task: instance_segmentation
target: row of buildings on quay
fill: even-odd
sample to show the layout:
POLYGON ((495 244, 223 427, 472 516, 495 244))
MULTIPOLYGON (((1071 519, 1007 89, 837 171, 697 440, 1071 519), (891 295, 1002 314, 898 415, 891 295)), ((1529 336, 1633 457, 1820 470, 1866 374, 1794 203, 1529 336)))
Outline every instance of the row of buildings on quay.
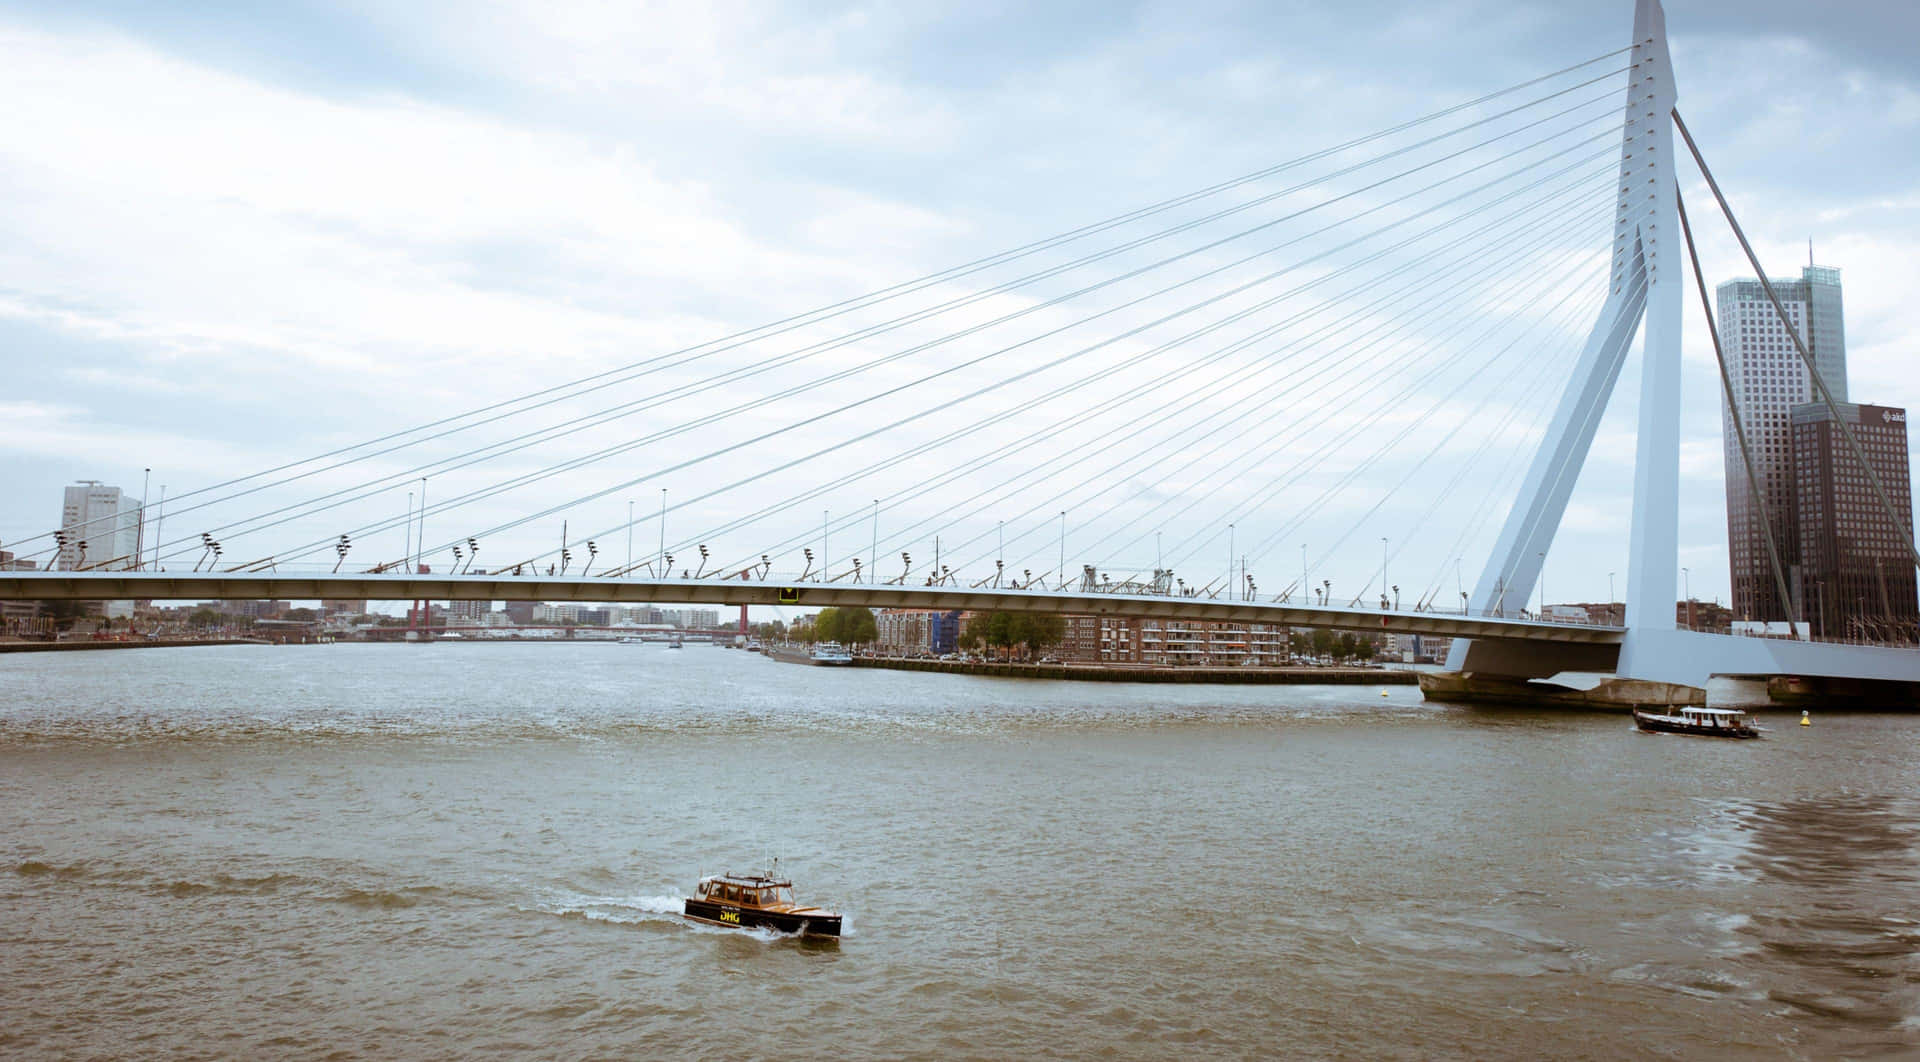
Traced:
MULTIPOLYGON (((1112 616, 1066 615, 1061 643, 1042 650, 1047 657, 1066 663, 1166 666, 1283 666, 1327 655, 1314 649, 1311 630, 1275 625, 1112 616)), ((943 657, 960 650, 963 632, 975 613, 949 610, 883 609, 876 611, 876 649, 886 655, 943 657)), ((1375 658, 1409 662, 1437 662, 1443 659, 1450 639, 1382 633, 1350 636, 1369 645, 1375 658)))
MULTIPOLYGON (((492 601, 427 601, 424 615, 399 617, 431 628, 610 627, 644 627, 687 630, 711 630, 721 627, 720 610, 711 608, 672 609, 653 606, 586 605, 570 603, 553 604, 531 601, 507 601, 497 608, 492 601)), ((229 615, 260 619, 283 619, 297 611, 286 601, 209 602, 197 607, 229 615)), ((324 600, 315 618, 336 623, 370 619, 365 600, 324 600)))
MULTIPOLYGON (((733 630, 734 624, 722 625, 721 611, 710 607, 676 608, 511 601, 496 609, 494 601, 427 602, 424 611, 399 616, 368 613, 366 600, 327 600, 309 608, 284 600, 225 600, 175 604, 142 601, 126 603, 126 609, 107 609, 97 602, 76 603, 79 616, 43 616, 38 602, 0 602, 0 634, 49 635, 63 629, 90 632, 101 628, 184 633, 194 628, 235 629, 303 626, 315 633, 345 634, 362 628, 413 627, 436 631, 549 632, 570 628, 604 629, 614 632, 733 630)), ((0 571, 8 568, 12 555, 0 550, 0 571)))
POLYGON ((444 603, 434 602, 428 604, 427 626, 495 628, 578 626, 585 627, 652 627, 691 630, 711 630, 721 627, 721 611, 713 608, 674 609, 651 606, 588 605, 569 603, 554 604, 530 601, 507 601, 499 608, 486 601, 453 601, 444 603))

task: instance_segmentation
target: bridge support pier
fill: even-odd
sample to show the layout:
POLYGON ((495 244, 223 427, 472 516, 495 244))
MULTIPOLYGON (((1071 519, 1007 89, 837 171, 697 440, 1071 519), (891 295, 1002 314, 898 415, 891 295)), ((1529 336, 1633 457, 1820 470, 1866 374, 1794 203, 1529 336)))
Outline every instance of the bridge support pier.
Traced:
POLYGON ((1785 675, 1765 680, 1769 702, 1774 707, 1797 709, 1813 709, 1915 711, 1920 709, 1920 681, 1880 681, 1868 679, 1785 675))
POLYGON ((1590 710, 1669 709, 1706 704, 1705 691, 1695 687, 1663 682, 1608 677, 1586 690, 1541 679, 1504 675, 1446 671, 1421 673, 1418 681, 1424 697, 1435 702, 1478 706, 1521 708, 1569 708, 1590 710))
POLYGON ((1773 705, 1769 692, 1769 681, 1763 678, 1724 676, 1714 676, 1707 682, 1705 702, 1708 707, 1738 709, 1766 708, 1773 705))
POLYGON ((1653 709, 1701 706, 1747 710, 1794 709, 1920 712, 1920 681, 1881 680, 1789 675, 1761 676, 1711 676, 1703 688, 1679 683, 1608 677, 1585 689, 1536 677, 1451 671, 1420 674, 1418 682, 1425 698, 1443 703, 1512 708, 1563 708, 1624 711, 1632 708, 1653 709))

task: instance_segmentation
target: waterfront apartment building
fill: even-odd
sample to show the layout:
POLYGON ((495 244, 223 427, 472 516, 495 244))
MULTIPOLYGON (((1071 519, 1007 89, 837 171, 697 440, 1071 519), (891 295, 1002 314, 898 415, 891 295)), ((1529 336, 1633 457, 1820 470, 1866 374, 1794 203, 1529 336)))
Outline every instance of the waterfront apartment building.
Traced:
POLYGON ((1062 647, 1062 659, 1092 662, 1131 663, 1164 666, 1278 666, 1289 663, 1288 628, 1280 625, 1110 617, 1081 617, 1069 620, 1069 635, 1062 647), (1087 655, 1086 639, 1076 624, 1088 621, 1096 624, 1092 655, 1087 655))
POLYGON ((1724 282, 1717 289, 1717 321, 1733 393, 1732 406, 1723 394, 1723 463, 1725 471, 1733 610, 1738 619, 1775 621, 1787 619, 1791 603, 1780 600, 1768 555, 1763 519, 1772 527, 1785 567, 1799 564, 1796 535, 1792 408, 1819 399, 1789 332, 1789 324, 1801 336, 1835 402, 1847 401, 1846 360, 1840 270, 1808 265, 1798 280, 1770 280, 1788 316, 1783 322, 1757 279, 1724 282), (1745 432, 1754 466, 1754 485, 1750 485, 1735 426, 1735 417, 1745 432))
POLYGON ((1791 409, 1799 594, 1816 636, 1906 641, 1920 618, 1920 597, 1916 597, 1916 575, 1907 546, 1913 531, 1911 489, 1905 409, 1848 403, 1839 407, 1890 500, 1898 521, 1890 519, 1862 466, 1823 403, 1809 403, 1791 409))
POLYGON ((467 600, 469 601, 448 601, 445 612, 448 626, 485 626, 492 605, 492 601, 467 600))
POLYGON ((876 644, 883 650, 895 653, 915 653, 927 647, 929 643, 927 628, 928 610, 914 609, 881 609, 876 612, 876 644))
POLYGON ((534 622, 534 616, 536 609, 540 607, 538 603, 530 601, 505 601, 503 607, 512 624, 522 626, 531 626, 534 622))
POLYGON ((534 605, 530 621, 533 625, 560 625, 580 622, 581 606, 573 604, 553 604, 541 602, 534 605))
MULTIPOLYGON (((0 630, 11 631, 22 627, 39 615, 39 606, 36 601, 10 601, 0 600, 0 630)), ((32 571, 38 569, 37 561, 18 558, 12 551, 0 550, 0 571, 32 571)))
POLYGON ((955 651, 962 622, 962 613, 956 610, 898 609, 881 609, 876 612, 876 642, 882 649, 903 654, 911 654, 923 651, 936 655, 943 655, 955 651))

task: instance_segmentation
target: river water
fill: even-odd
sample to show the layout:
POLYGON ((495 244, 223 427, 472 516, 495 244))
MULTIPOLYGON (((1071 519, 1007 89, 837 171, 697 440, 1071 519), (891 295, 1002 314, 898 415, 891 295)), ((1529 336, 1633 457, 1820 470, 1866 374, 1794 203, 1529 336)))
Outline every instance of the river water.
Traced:
POLYGON ((706 646, 439 645, 206 648, 0 656, 0 1053, 10 1057, 723 1057, 957 1057, 1818 1058, 1920 1054, 1920 719, 1818 712, 1810 729, 1779 713, 1759 743, 1638 735, 1620 715, 1472 710, 1425 703, 1408 687, 1216 687, 1062 683, 797 666, 706 646), (835 944, 686 924, 676 912, 700 874, 756 867, 773 854, 805 900, 844 912, 848 935, 835 944))

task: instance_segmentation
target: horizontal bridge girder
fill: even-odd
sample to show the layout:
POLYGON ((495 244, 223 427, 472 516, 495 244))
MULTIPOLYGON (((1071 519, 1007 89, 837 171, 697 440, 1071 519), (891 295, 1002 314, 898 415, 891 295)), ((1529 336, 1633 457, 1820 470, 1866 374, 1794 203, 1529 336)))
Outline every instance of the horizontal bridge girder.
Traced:
POLYGON ((533 601, 626 604, 652 603, 777 606, 805 611, 825 607, 853 607, 1028 612, 1263 624, 1426 635, 1614 645, 1623 639, 1622 628, 1503 618, 1151 595, 815 582, 783 583, 725 579, 596 579, 478 575, 208 573, 116 572, 0 572, 0 600, 432 600, 533 601))

